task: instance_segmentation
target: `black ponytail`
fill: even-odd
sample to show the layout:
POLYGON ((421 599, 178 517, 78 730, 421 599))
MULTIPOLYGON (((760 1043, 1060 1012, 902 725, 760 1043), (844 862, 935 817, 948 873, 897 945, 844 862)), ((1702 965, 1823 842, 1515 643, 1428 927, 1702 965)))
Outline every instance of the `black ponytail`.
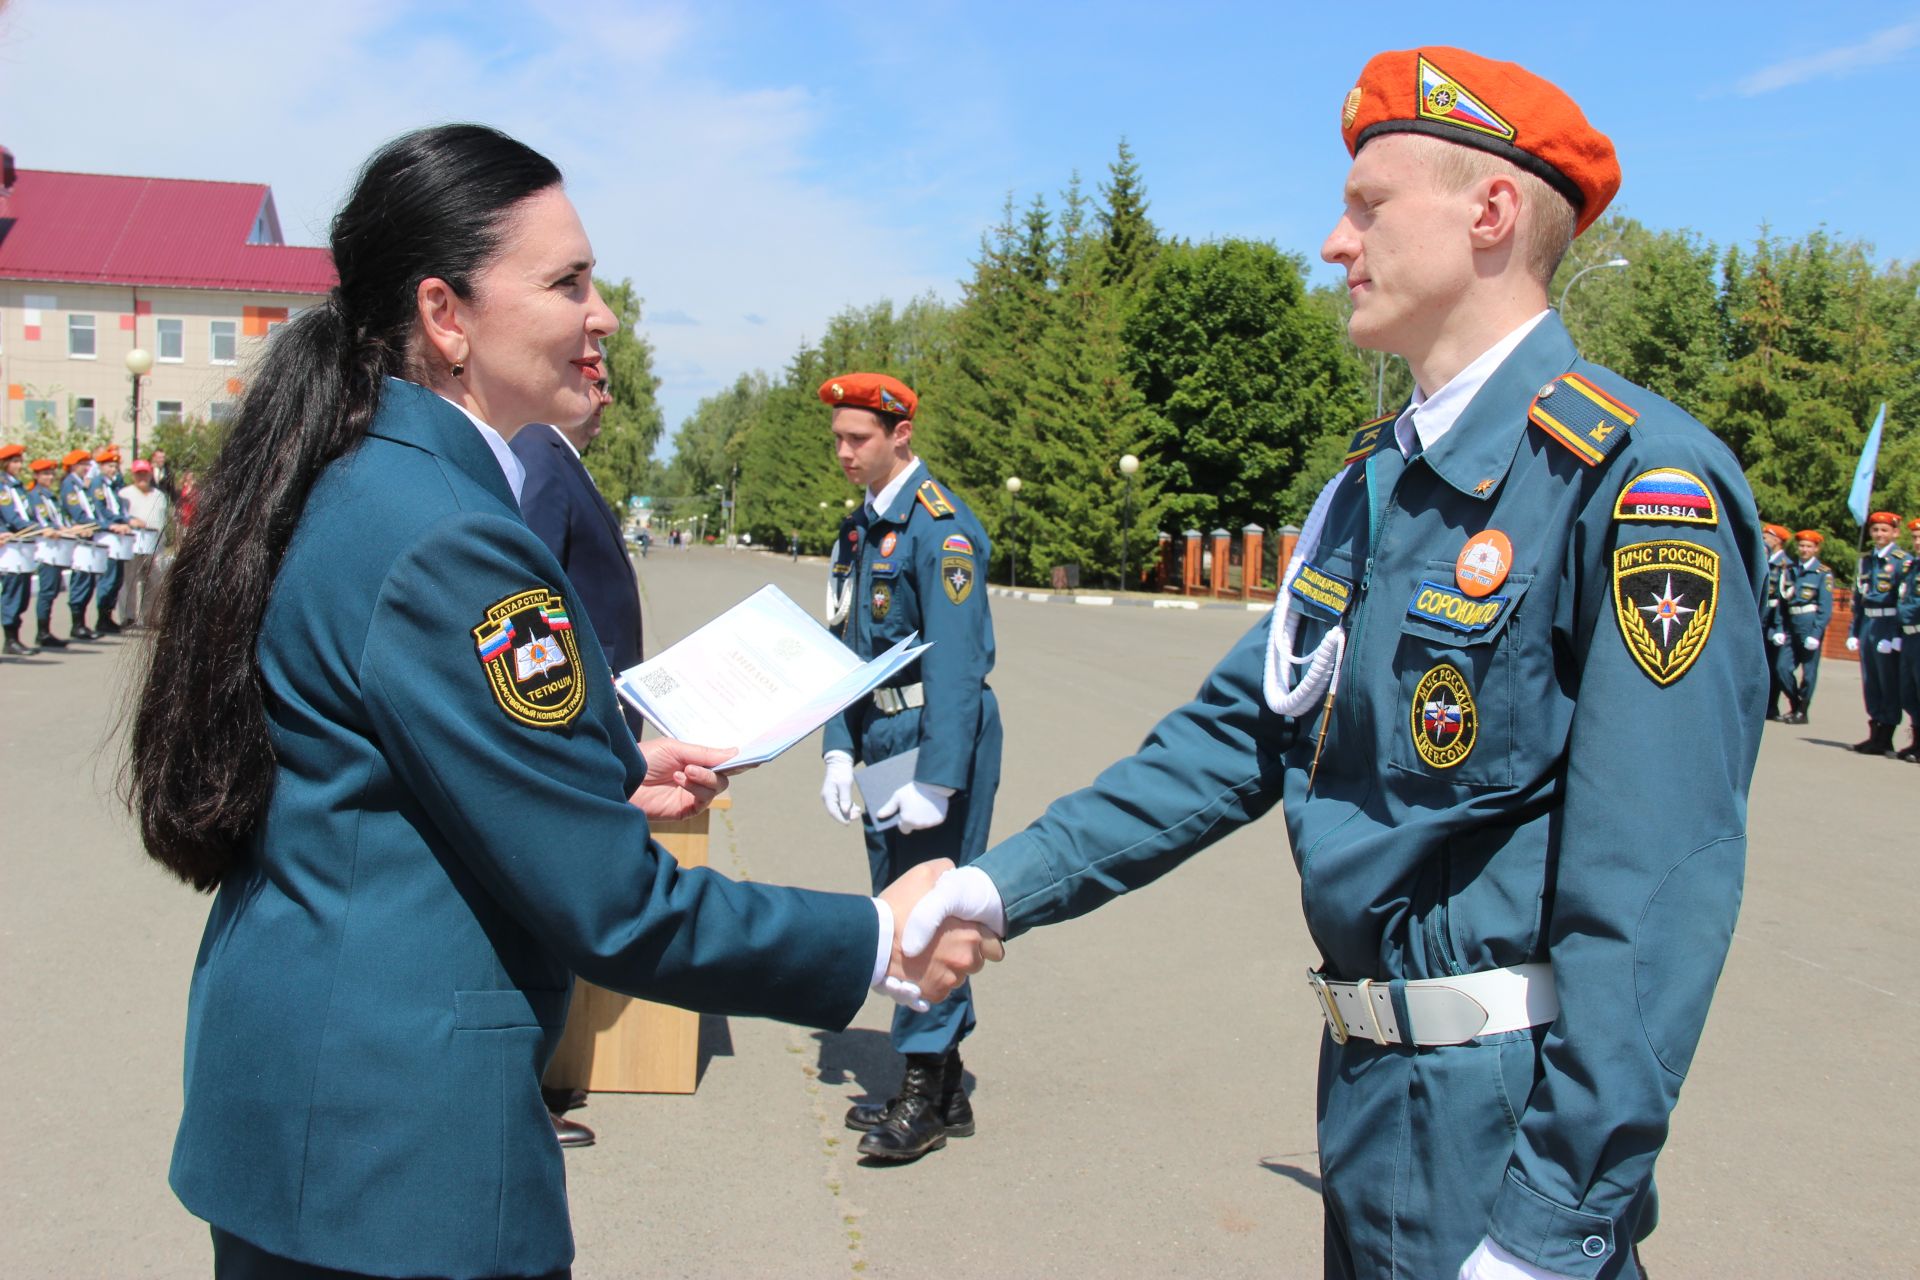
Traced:
POLYGON ((499 252, 502 224, 515 204, 561 182, 560 171, 546 158, 492 128, 454 124, 410 133, 386 145, 369 160, 331 229, 330 242, 339 282, 325 304, 309 308, 274 336, 242 397, 231 433, 200 489, 196 511, 161 591, 158 618, 132 728, 130 774, 133 803, 149 855, 199 890, 213 890, 236 864, 271 797, 275 765, 255 645, 277 571, 312 486, 325 467, 358 444, 373 421, 386 380, 411 369, 418 286, 427 278, 443 279, 461 298, 472 298, 475 278, 499 252))

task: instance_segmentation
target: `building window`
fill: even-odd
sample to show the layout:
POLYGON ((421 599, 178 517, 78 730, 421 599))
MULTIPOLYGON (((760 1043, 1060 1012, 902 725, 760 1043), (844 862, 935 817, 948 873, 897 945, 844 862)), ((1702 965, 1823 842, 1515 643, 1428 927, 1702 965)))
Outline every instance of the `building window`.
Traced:
POLYGON ((90 314, 69 314, 69 354, 71 358, 95 359, 96 348, 95 317, 90 314))
POLYGON ((23 425, 30 428, 59 426, 57 401, 49 399, 25 399, 23 403, 23 425))
POLYGON ((177 424, 183 420, 183 402, 178 400, 156 400, 155 405, 155 418, 156 424, 177 424))
POLYGON ((75 428, 90 429, 96 427, 96 403, 93 397, 77 397, 74 402, 74 424, 75 428))
POLYGON ((267 322, 265 336, 270 340, 274 337, 277 332, 285 328, 289 322, 285 320, 271 320, 267 322))
POLYGON ((230 422, 234 416, 235 404, 231 401, 213 401, 209 403, 208 413, 209 421, 214 424, 225 424, 230 422))
POLYGON ((236 362, 237 324, 232 320, 215 320, 210 322, 210 362, 217 364, 231 364, 236 362))
POLYGON ((161 318, 156 320, 157 338, 156 359, 161 362, 180 362, 184 360, 184 321, 177 318, 161 318))

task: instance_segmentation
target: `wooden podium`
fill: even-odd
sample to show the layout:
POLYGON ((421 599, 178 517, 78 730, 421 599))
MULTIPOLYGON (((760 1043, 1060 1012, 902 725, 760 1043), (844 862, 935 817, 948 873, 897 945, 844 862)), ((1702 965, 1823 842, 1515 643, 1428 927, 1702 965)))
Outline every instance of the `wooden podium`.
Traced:
MULTIPOLYGON (((578 1088, 593 1092, 694 1093, 697 1082, 699 1014, 622 995, 577 979, 564 1035, 542 1082, 548 1088, 578 1088)), ((682 867, 707 866, 711 812, 731 808, 731 798, 722 794, 710 809, 682 822, 649 822, 653 836, 682 867)))

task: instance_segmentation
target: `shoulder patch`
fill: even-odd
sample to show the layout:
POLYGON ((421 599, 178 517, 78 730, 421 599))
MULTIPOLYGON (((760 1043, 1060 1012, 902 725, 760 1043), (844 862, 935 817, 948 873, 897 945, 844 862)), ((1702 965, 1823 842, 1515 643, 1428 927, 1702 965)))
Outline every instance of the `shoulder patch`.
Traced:
POLYGON ((946 537, 942 545, 942 551, 971 555, 974 551, 973 543, 963 534, 955 533, 946 537))
POLYGON ((1378 445, 1387 426, 1396 420, 1400 414, 1396 411, 1382 416, 1363 424, 1351 438, 1342 465, 1349 465, 1369 455, 1378 445))
POLYGON ((1694 524, 1712 527, 1718 524, 1717 506, 1710 489, 1698 476, 1684 470, 1661 468, 1641 473, 1628 483, 1617 499, 1614 512, 1615 520, 1694 524))
POLYGON ((1665 687, 1677 682, 1697 660, 1709 637, 1718 600, 1720 559, 1714 550, 1683 540, 1658 540, 1617 547, 1612 562, 1613 593, 1619 629, 1633 662, 1657 685, 1665 687))
POLYGON ((970 596, 975 580, 975 572, 972 558, 959 555, 948 555, 943 558, 941 572, 943 588, 948 599, 955 605, 963 604, 970 596))
POLYGON ((544 588, 534 588, 500 600, 488 608, 482 622, 472 629, 477 655, 483 667, 490 692, 499 708, 518 723, 541 729, 563 728, 577 719, 585 703, 586 688, 581 671, 577 644, 563 597, 544 588))
POLYGON ((933 518, 938 519, 952 518, 956 513, 954 507, 935 481, 928 479, 921 484, 916 492, 917 499, 933 518))
POLYGON ((1529 409, 1529 420, 1591 467, 1603 462, 1622 442, 1639 415, 1581 375, 1569 372, 1540 388, 1529 409))

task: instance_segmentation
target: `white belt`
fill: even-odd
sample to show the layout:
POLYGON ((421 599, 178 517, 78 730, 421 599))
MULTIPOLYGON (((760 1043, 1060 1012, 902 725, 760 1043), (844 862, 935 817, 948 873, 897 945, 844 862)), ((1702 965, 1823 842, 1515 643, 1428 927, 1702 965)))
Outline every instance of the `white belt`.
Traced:
POLYGON ((1870 618, 1881 618, 1892 617, 1897 614, 1897 607, 1884 607, 1882 608, 1867 608, 1863 610, 1863 616, 1870 618))
POLYGON ((923 707, 925 702, 924 686, 921 682, 897 688, 883 688, 873 691, 873 703, 882 714, 892 716, 907 709, 923 707))
POLYGON ((1365 1038, 1382 1045, 1410 1043, 1423 1046, 1463 1044, 1477 1037, 1545 1025, 1558 1017, 1557 995, 1550 964, 1538 963, 1445 978, 1409 980, 1403 984, 1406 1007, 1413 1026, 1402 1028, 1393 1006, 1390 981, 1333 982, 1312 971, 1308 976, 1334 1041, 1341 1045, 1353 1038, 1365 1038))
POLYGON ((1920 623, 1914 624, 1903 624, 1902 628, 1903 634, 1910 635, 1920 634, 1920 623))
POLYGON ((1819 606, 1815 604, 1790 606, 1788 610, 1790 614, 1800 615, 1817 612, 1819 606))

